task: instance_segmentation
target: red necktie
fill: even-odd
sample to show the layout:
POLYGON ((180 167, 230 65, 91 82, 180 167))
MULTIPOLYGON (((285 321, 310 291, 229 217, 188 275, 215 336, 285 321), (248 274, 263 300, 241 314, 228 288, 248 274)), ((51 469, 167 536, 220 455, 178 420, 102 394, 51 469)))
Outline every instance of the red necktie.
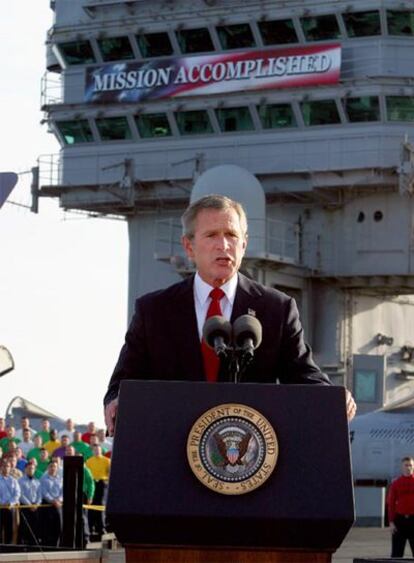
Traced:
MULTIPOLYGON (((203 356, 204 370, 207 381, 213 382, 217 380, 220 362, 220 360, 213 349, 209 347, 203 338, 201 346, 203 356)), ((220 300, 224 297, 225 293, 219 288, 215 288, 210 292, 211 302, 207 312, 206 319, 215 315, 223 315, 220 306, 220 300)))

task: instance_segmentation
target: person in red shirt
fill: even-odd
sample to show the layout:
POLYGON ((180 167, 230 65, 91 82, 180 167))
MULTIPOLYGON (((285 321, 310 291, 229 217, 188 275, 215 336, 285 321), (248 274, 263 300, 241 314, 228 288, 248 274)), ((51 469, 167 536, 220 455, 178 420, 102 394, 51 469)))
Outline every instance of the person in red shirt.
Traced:
POLYGON ((406 456, 402 460, 402 475, 391 483, 387 497, 388 516, 390 527, 392 534, 392 550, 391 557, 403 557, 407 539, 408 540, 414 557, 414 458, 406 456))
POLYGON ((7 434, 5 422, 4 418, 0 417, 0 439, 7 437, 7 434))
POLYGON ((86 442, 84 443, 90 444, 90 438, 91 434, 95 434, 97 429, 96 430, 96 426, 94 422, 89 422, 87 426, 87 430, 86 432, 82 434, 82 441, 86 442))

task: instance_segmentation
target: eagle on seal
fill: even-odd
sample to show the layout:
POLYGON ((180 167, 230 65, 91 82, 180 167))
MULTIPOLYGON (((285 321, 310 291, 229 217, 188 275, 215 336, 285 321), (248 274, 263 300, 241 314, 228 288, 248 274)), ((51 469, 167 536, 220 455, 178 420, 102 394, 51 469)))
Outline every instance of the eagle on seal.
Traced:
POLYGON ((223 461, 217 464, 223 467, 229 464, 233 467, 237 465, 243 465, 242 459, 246 453, 248 446, 250 440, 252 435, 250 433, 246 433, 246 434, 239 442, 235 440, 229 440, 229 445, 224 441, 219 434, 220 433, 215 433, 214 436, 215 441, 220 454, 221 454, 223 461))

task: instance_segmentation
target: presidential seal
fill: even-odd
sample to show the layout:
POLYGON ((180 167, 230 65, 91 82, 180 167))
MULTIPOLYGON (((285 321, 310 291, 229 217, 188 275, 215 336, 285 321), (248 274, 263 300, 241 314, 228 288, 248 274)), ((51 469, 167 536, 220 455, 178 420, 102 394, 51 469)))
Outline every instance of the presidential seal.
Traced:
POLYGON ((278 444, 275 431, 267 419, 256 410, 246 405, 229 403, 217 406, 209 410, 200 416, 191 429, 187 442, 187 454, 190 467, 197 478, 207 487, 221 494, 236 495, 247 493, 262 485, 271 475, 276 465, 278 454, 278 444))

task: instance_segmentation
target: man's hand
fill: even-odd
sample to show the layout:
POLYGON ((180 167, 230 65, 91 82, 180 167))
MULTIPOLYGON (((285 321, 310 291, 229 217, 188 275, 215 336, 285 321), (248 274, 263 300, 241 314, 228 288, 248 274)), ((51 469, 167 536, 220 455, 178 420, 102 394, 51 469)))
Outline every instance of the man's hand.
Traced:
POLYGON ((394 523, 395 522, 389 522, 389 526, 391 533, 395 533, 396 531, 396 527, 394 523))
POLYGON ((348 421, 351 421, 354 417, 356 413, 357 407, 352 395, 349 390, 346 389, 346 408, 348 421))
POLYGON ((106 405, 104 412, 105 418, 105 422, 107 427, 108 435, 113 436, 114 435, 115 421, 117 411, 118 403, 118 399, 116 398, 106 405))

